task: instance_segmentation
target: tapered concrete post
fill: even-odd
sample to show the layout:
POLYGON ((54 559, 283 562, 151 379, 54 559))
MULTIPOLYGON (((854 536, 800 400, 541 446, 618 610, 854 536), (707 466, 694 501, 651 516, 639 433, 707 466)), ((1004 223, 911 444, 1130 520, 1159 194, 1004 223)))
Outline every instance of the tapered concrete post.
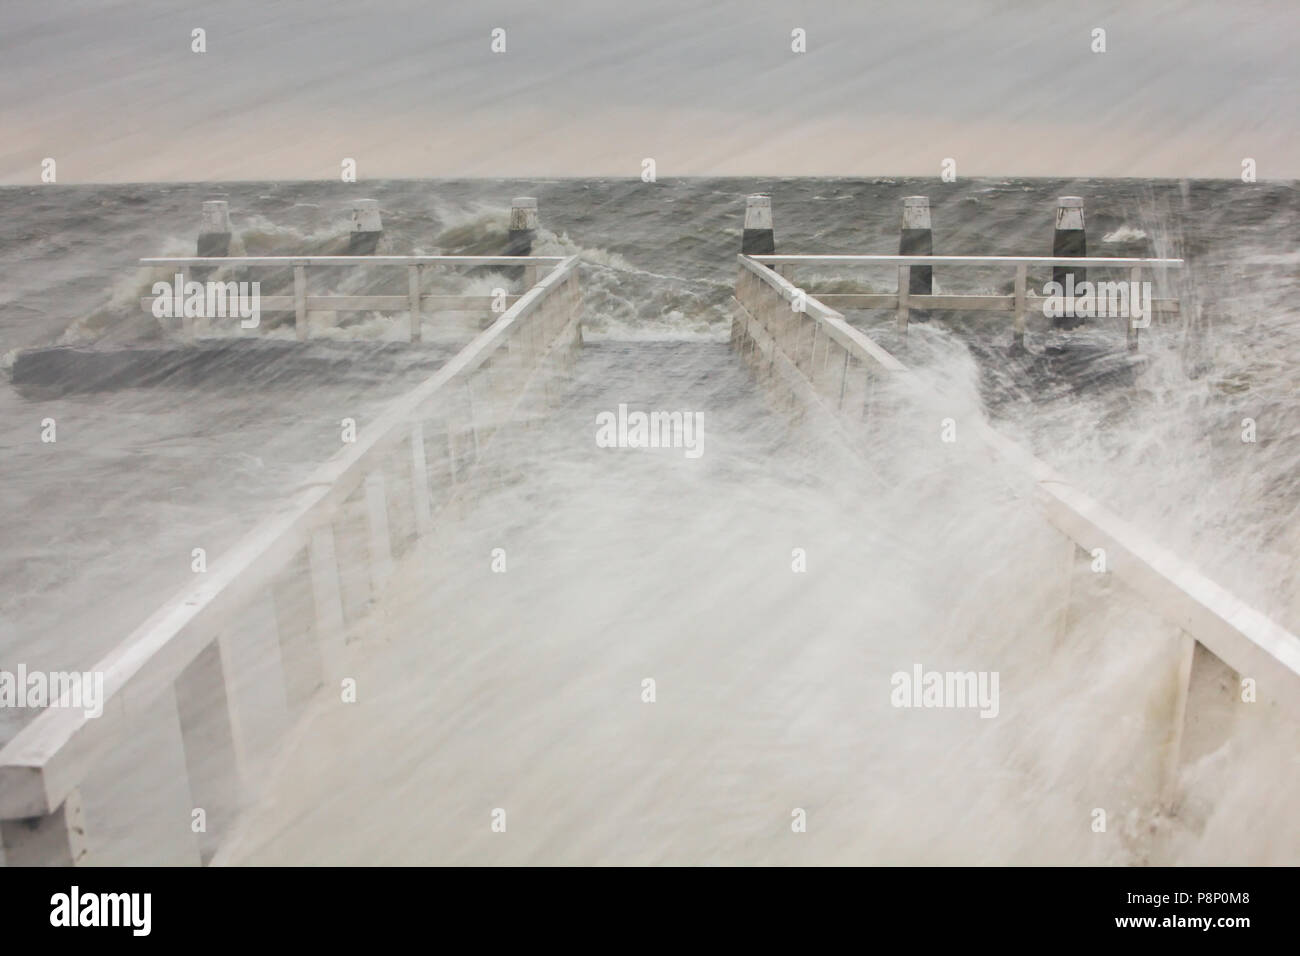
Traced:
POLYGON ((200 257, 227 257, 232 232, 230 222, 227 202, 221 200, 203 201, 202 207, 196 255, 200 257))
POLYGON ((368 524, 372 594, 377 598, 382 592, 393 573, 392 548, 388 517, 388 509, 384 476, 376 470, 367 475, 365 481, 365 497, 368 519, 368 524))
MULTIPOLYGON (((1075 256, 1086 256, 1085 224, 1082 198, 1067 196, 1058 198, 1052 253, 1054 257, 1075 256)), ((1086 269, 1058 266, 1053 268, 1053 281, 1060 284, 1066 295, 1086 279, 1086 269)), ((1082 320, 1065 315, 1054 318, 1054 327, 1070 327, 1080 324, 1082 320)))
POLYGON ((65 798, 63 804, 49 814, 25 819, 0 821, 0 845, 3 849, 3 859, 7 867, 82 866, 90 864, 80 792, 74 789, 65 798))
POLYGON ((412 456, 412 472, 411 476, 413 501, 417 534, 424 537, 432 531, 432 503, 430 495, 429 478, 424 439, 424 425, 420 422, 412 422, 410 434, 410 445, 412 456))
POLYGON ((1021 263, 1017 265, 1014 289, 1014 329, 1012 351, 1014 355, 1025 351, 1025 342, 1027 299, 1027 264, 1021 263))
POLYGON ((254 796, 275 744, 290 722, 279 629, 272 592, 268 587, 245 606, 227 629, 217 636, 216 642, 223 680, 236 769, 244 797, 254 796))
POLYGON ((765 195, 750 195, 747 199, 742 236, 742 255, 775 255, 775 246, 773 222, 770 197, 765 195))
MULTIPOLYGON (((899 255, 908 256, 932 255, 933 251, 930 210, 928 196, 912 196, 903 198, 902 220, 899 255)), ((912 267, 910 271, 909 295, 932 295, 932 267, 912 267)))
POLYGON ((527 256, 531 254, 532 244, 539 226, 538 199, 531 197, 517 197, 512 199, 506 253, 510 256, 527 256))
POLYGON ((347 255, 369 255, 373 254, 382 235, 382 223, 378 201, 370 199, 359 199, 354 202, 352 213, 352 226, 347 255))
POLYGON ((310 574, 315 610, 315 631, 321 655, 324 676, 327 684, 336 683, 344 673, 346 635, 342 597, 333 526, 324 524, 313 532, 309 547, 310 574))
POLYGON ((1165 748, 1160 785, 1162 807, 1167 812, 1174 812, 1178 800, 1179 767, 1182 755, 1184 730, 1187 722, 1187 707, 1196 652, 1196 640, 1185 632, 1179 631, 1177 656, 1174 667, 1173 703, 1170 728, 1165 748))

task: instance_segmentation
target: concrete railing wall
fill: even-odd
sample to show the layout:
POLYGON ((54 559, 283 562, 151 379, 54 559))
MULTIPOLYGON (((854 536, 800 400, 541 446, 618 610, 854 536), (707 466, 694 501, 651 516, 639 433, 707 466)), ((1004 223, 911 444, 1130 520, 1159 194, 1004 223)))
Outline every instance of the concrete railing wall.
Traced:
POLYGON ((581 343, 581 303, 576 258, 534 263, 554 268, 435 374, 393 402, 372 422, 358 422, 356 440, 341 450, 230 551, 215 558, 193 586, 168 601, 93 669, 104 676, 104 714, 92 718, 79 709, 51 708, 40 713, 0 751, 0 845, 7 865, 48 865, 120 862, 200 863, 210 860, 242 805, 254 798, 278 748, 285 746, 304 709, 318 694, 339 692, 348 633, 384 590, 396 560, 432 529, 435 514, 472 480, 504 428, 520 423, 520 402, 549 391, 548 380, 568 367, 581 343), (96 805, 115 808, 96 815, 82 791, 96 791, 96 805))
MULTIPOLYGON (((1171 663, 1178 684, 1163 769, 1163 801, 1172 803, 1194 664, 1198 647, 1237 675, 1249 675, 1257 684, 1259 701, 1276 707, 1280 718, 1300 720, 1300 639, 1081 491, 1044 462, 981 420, 976 427, 977 436, 994 454, 1021 470, 1033 481, 1035 501, 1052 526, 1069 542, 1061 610, 1069 601, 1077 549, 1105 548, 1110 573, 1181 632, 1179 659, 1171 663)), ((898 435, 898 418, 915 413, 919 401, 906 402, 913 408, 900 407, 900 395, 921 399, 919 388, 883 388, 882 379, 908 380, 913 374, 891 354, 846 321, 842 315, 768 267, 776 257, 741 255, 735 293, 737 309, 730 342, 752 366, 806 407, 819 409, 832 418, 869 423, 872 444, 867 457, 889 457, 890 439, 898 435)))

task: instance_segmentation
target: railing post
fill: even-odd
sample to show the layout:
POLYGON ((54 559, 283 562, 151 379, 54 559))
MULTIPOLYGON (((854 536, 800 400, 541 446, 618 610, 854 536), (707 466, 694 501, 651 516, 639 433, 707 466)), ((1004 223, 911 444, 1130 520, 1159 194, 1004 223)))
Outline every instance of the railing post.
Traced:
POLYGON ((450 485, 454 487, 458 481, 457 452, 455 436, 452 422, 448 418, 446 428, 446 442, 448 458, 449 481, 450 485))
POLYGON ((1016 266, 1016 272, 1014 296, 1014 350, 1021 351, 1025 349, 1026 306, 1027 286, 1027 264, 1021 263, 1016 266))
POLYGON ((777 342, 777 331, 776 320, 780 313, 788 309, 784 299, 778 295, 768 303, 766 310, 763 310, 763 332, 767 332, 767 341, 771 343, 770 350, 767 355, 767 375, 771 378, 776 378, 776 353, 780 348, 780 342, 777 342))
MULTIPOLYGON (((1138 301, 1141 302, 1140 294, 1142 270, 1141 266, 1136 266, 1131 269, 1130 277, 1129 314, 1125 317, 1126 325, 1126 342, 1129 350, 1137 350, 1139 342, 1139 331, 1134 320, 1134 312, 1133 295, 1139 295, 1138 301)), ((1149 323, 1152 317, 1148 315, 1143 319, 1149 323)))
POLYGON ((864 365, 864 390, 862 410, 860 420, 867 421, 871 415, 877 388, 877 380, 870 366, 864 365))
POLYGON ((820 370, 815 367, 812 379, 815 388, 818 385, 819 379, 824 381, 826 377, 826 372, 829 367, 832 340, 828 334, 824 334, 823 339, 822 358, 820 370))
POLYGON ((86 866, 90 863, 80 791, 74 788, 65 798, 63 803, 52 812, 42 816, 16 820, 0 820, 0 839, 5 865, 11 867, 86 866))
POLYGON ((295 331, 298 341, 306 341, 308 337, 307 306, 306 301, 306 279, 305 266, 300 264, 294 264, 294 274, 295 331))
MULTIPOLYGON (((182 318, 182 332, 183 340, 188 344, 193 344, 196 336, 196 321, 194 317, 187 315, 182 306, 181 310, 182 318)), ((192 277, 192 271, 190 265, 181 265, 182 293, 186 289, 192 277)))
MULTIPOLYGON (((474 465, 477 466, 481 456, 480 445, 475 404, 471 383, 467 377, 465 381, 470 427, 474 448, 474 465)), ((528 374, 535 366, 537 359, 533 356, 526 353, 526 363, 523 369, 524 379, 527 380, 528 374)))
MULTIPOLYGON (((148 725, 171 734, 176 750, 171 751, 179 758, 179 776, 162 772, 160 778, 144 784, 154 795, 167 795, 169 805, 160 809, 168 822, 161 830, 181 836, 176 846, 167 848, 177 853, 167 861, 184 865, 203 865, 209 860, 222 833, 217 828, 223 821, 210 792, 202 790, 203 781, 195 775, 205 768, 192 764, 176 684, 174 680, 169 690, 159 695, 148 716, 148 725), (194 832, 191 826, 193 810, 203 808, 206 826, 204 832, 194 832)), ((171 749, 160 741, 161 750, 171 749)))
POLYGON ((1078 546, 1074 539, 1067 536, 1064 540, 1065 544, 1062 569, 1063 573, 1063 585, 1059 608, 1057 612, 1054 639, 1056 647, 1061 647, 1069 631, 1070 612, 1073 595, 1073 586, 1078 556, 1077 552, 1078 546))
POLYGON ((419 421, 411 423, 410 442, 412 457, 412 480, 413 504, 418 536, 426 536, 432 529, 432 513, 427 462, 425 449, 423 424, 419 421))
POLYGON ((275 613, 273 593, 267 587, 216 639, 223 677, 235 758, 244 798, 250 798, 256 794, 258 772, 263 766, 270 752, 271 744, 289 724, 289 711, 278 624, 275 613))
POLYGON ((315 608, 316 634, 327 684, 340 678, 343 671, 343 657, 346 638, 339 572, 332 524, 324 524, 312 533, 309 549, 310 577, 315 608))
POLYGON ((850 355, 848 350, 844 349, 844 359, 842 369, 841 382, 837 404, 837 409, 842 408, 846 385, 850 355))
POLYGON ((421 279, 421 266, 417 264, 408 266, 408 291, 410 318, 409 341, 418 343, 422 338, 422 318, 420 297, 421 279))
POLYGON ((369 540, 371 557, 372 590, 377 597, 391 576, 393 565, 384 477, 374 470, 365 477, 365 495, 368 517, 369 540))
POLYGON ((1176 805, 1178 794, 1178 773, 1189 693, 1197 642, 1192 636, 1180 630, 1178 639, 1179 644, 1174 676, 1175 681, 1172 720, 1167 742, 1161 778, 1161 804, 1167 812, 1172 812, 1176 805))
POLYGON ((235 726, 232 720, 230 697, 232 690, 228 667, 223 661, 223 651, 215 639, 206 645, 173 681, 172 694, 179 725, 191 799, 194 806, 204 808, 207 818, 207 833, 198 835, 199 853, 207 857, 214 852, 221 835, 238 811, 245 770, 242 754, 236 750, 235 726))
POLYGON ((909 317, 910 266, 904 265, 899 267, 898 276, 898 285, 897 326, 901 332, 906 333, 908 327, 909 317))

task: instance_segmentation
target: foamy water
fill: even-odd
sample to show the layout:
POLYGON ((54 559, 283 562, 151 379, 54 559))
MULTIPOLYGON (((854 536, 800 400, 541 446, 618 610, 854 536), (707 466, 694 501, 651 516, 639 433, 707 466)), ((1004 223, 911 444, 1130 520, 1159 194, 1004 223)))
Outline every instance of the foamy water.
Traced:
MULTIPOLYGON (((1156 802, 1171 703, 1177 631, 1110 579, 1077 580, 1067 631, 1057 632, 1065 546, 1032 509, 1027 477, 990 460, 975 442, 900 441, 872 468, 817 422, 791 423, 786 403, 758 389, 725 345, 639 342, 589 346, 566 398, 506 453, 504 476, 454 515, 406 563, 350 651, 360 702, 344 705, 327 692, 220 859, 228 863, 1051 863, 1288 862, 1296 852, 1292 798, 1241 787, 1243 774, 1293 789, 1295 729, 1234 713, 1188 731, 1188 796, 1172 818, 1156 802), (617 405, 704 413, 703 454, 695 460, 682 449, 599 448, 593 439, 598 416, 617 405), (1000 684, 996 711, 899 709, 891 698, 893 675, 916 668, 997 673, 1000 684), (493 811, 506 811, 508 840, 488 825, 493 811), (791 814, 802 811, 809 829, 794 838, 791 814), (1096 810, 1108 813, 1107 833, 1092 832, 1096 810)), ((979 405, 973 374, 936 404, 968 424, 979 405)))

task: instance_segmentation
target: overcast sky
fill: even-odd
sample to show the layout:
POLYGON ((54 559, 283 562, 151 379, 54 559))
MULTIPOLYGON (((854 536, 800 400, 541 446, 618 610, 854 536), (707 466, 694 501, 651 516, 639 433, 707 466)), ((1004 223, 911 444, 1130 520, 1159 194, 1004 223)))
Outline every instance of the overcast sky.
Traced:
POLYGON ((687 175, 937 175, 943 158, 956 159, 958 175, 1239 176, 1243 157, 1255 158, 1260 178, 1300 178, 1300 2, 1285 0, 1094 2, 935 0, 770 3, 363 0, 2 0, 0 18, 0 183, 37 183, 45 156, 56 159, 59 182, 249 179, 335 179, 345 156, 356 159, 359 177, 640 176, 642 159, 654 158, 660 178, 687 175), (207 53, 191 52, 191 30, 205 29, 207 53), (807 31, 807 53, 790 51, 794 28, 807 31), (491 31, 506 30, 506 53, 491 52, 491 31), (1106 53, 1092 52, 1094 27, 1106 29, 1106 53))

